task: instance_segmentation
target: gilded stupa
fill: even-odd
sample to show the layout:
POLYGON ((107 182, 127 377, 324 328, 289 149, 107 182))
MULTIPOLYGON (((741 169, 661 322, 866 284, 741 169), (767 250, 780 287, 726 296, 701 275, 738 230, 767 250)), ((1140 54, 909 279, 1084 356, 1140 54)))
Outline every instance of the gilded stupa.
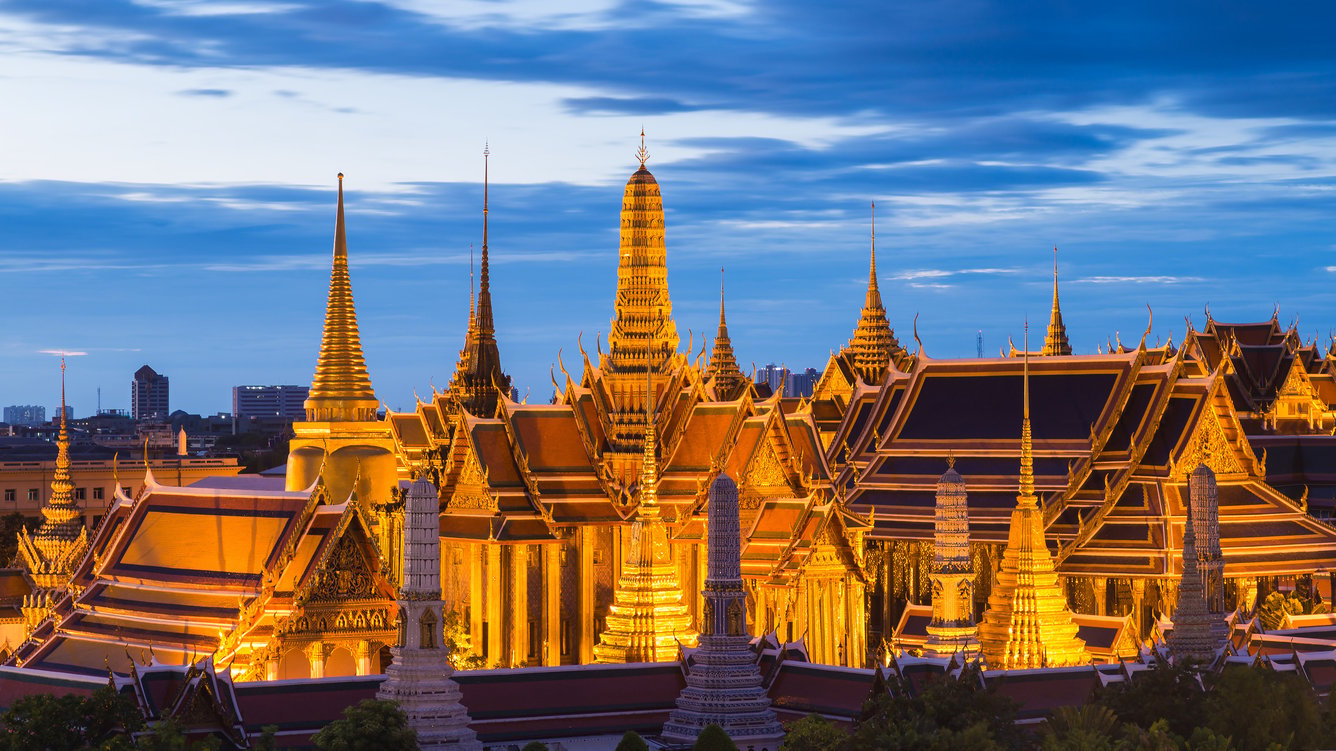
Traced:
POLYGON ((375 421, 379 403, 374 393, 362 351, 349 273, 343 198, 343 174, 339 172, 338 195, 333 261, 322 341, 314 377, 305 405, 307 421, 314 422, 375 421))
MULTIPOLYGON (((657 499, 657 464, 654 415, 648 408, 645 417, 644 444, 637 516, 629 531, 625 561, 606 620, 606 628, 593 651, 596 662, 607 663, 660 662, 677 659, 680 645, 696 646, 697 638, 679 581, 678 573, 657 499)), ((646 389, 653 389, 647 377, 646 389)))
POLYGON ((1046 332, 1045 340, 1041 355, 1050 356, 1058 355, 1063 356, 1072 354, 1071 348, 1061 313, 1059 301, 1057 257, 1057 249, 1055 245, 1054 252, 1053 285, 1053 295, 1050 319, 1046 332))
POLYGON ((498 399, 509 394, 511 379, 501 368, 499 350, 495 335, 490 285, 488 231, 488 166, 489 151, 485 149, 483 229, 479 281, 476 308, 471 300, 465 346, 460 351, 456 371, 450 383, 450 393, 463 409, 474 416, 491 417, 495 415, 498 399))
POLYGON ((56 598, 63 594, 75 567, 86 552, 89 542, 82 516, 73 496, 74 487, 70 474, 69 440, 65 402, 65 361, 61 361, 61 407, 57 457, 51 483, 51 496, 41 509, 43 522, 31 536, 26 529, 21 529, 18 542, 21 563, 33 579, 34 591, 25 597, 22 608, 29 630, 47 613, 56 598))
POLYGON ((881 381, 893 356, 900 348, 889 323, 879 290, 876 268, 875 227, 875 202, 873 206, 874 218, 871 233, 871 244, 868 286, 859 322, 852 337, 845 348, 851 356, 854 371, 868 384, 875 384, 881 381))
POLYGON ((736 361, 726 323, 722 274, 721 268, 720 308, 719 323, 711 355, 705 375, 706 381, 711 381, 717 398, 724 400, 731 400, 741 395, 741 391, 748 385, 748 380, 741 371, 736 361))
MULTIPOLYGON (((1090 662, 1084 641, 1080 638, 1046 542, 1043 516, 1034 488, 1033 452, 1029 404, 1028 355, 1026 351, 1023 368, 1023 412, 1019 493, 1016 506, 1011 515, 1008 539, 984 617, 979 629, 979 638, 986 661, 993 669, 1021 669, 1078 665, 1090 662)), ((1028 351, 1028 323, 1025 346, 1028 351)))

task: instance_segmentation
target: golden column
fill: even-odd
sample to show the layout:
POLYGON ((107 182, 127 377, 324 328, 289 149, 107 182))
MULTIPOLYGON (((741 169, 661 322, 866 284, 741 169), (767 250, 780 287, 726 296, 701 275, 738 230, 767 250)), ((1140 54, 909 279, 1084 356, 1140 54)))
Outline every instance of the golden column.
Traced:
POLYGON ((985 658, 991 668, 1011 669, 1070 666, 1088 663, 1090 659, 1072 618, 1045 539, 1043 517, 1034 488, 1033 453, 1029 406, 1028 361, 1028 326, 1027 322, 1023 371, 1023 416, 1021 446, 1020 490, 1011 518, 1008 542, 1003 554, 1002 563, 979 630, 979 638, 985 658))

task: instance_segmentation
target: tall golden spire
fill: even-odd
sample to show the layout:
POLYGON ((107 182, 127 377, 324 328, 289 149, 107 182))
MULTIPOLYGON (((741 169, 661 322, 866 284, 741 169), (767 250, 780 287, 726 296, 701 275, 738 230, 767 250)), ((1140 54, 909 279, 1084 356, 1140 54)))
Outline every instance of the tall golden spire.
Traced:
POLYGON ((666 252, 664 213, 659 184, 644 165, 650 156, 644 145, 642 128, 642 144, 636 155, 641 165, 626 184, 622 203, 616 311, 609 338, 609 350, 603 362, 604 368, 613 373, 639 373, 647 368, 660 373, 664 372, 680 342, 672 317, 672 307, 667 285, 666 252))
POLYGON ((477 416, 490 417, 495 416, 498 399, 509 392, 511 380, 501 368, 499 349, 495 337, 490 289, 489 252, 489 147, 484 148, 484 189, 482 246, 476 310, 471 303, 469 324, 464 348, 460 352, 456 372, 449 387, 466 411, 477 416))
POLYGON ((1059 306, 1057 254, 1058 250, 1055 245, 1054 250, 1053 283, 1053 294, 1051 314, 1041 355, 1049 356, 1056 355, 1071 355, 1072 352, 1059 306))
POLYGON ((51 495, 41 508, 43 522, 31 536, 24 530, 20 531, 19 550, 23 565, 32 577, 38 591, 24 602, 23 610, 31 627, 40 619, 68 582, 74 568, 87 549, 87 532, 82 520, 82 514, 73 496, 73 485, 70 474, 69 440, 66 413, 65 361, 61 359, 61 407, 56 460, 51 485, 51 495))
POLYGON ((644 441, 639 491, 640 501, 636 519, 633 523, 622 571, 599 644, 594 647, 595 661, 607 663, 660 662, 677 659, 679 645, 696 646, 697 639, 679 582, 677 570, 657 499, 657 456, 652 371, 646 373, 644 441))
POLYGON ((1045 538, 1043 517, 1034 488, 1033 452, 1029 405, 1028 360, 1028 325, 1027 321, 1023 367, 1023 410, 1019 491, 1016 506, 1012 513, 1008 541, 983 620, 979 627, 979 639, 988 665, 995 669, 1020 669, 1079 665, 1090 661, 1084 642, 1079 638, 1045 538))
POLYGON ((873 202, 869 278, 865 301, 858 325, 846 349, 852 356, 853 369, 868 383, 878 383, 882 379, 893 354, 899 349, 899 345, 890 326, 880 294, 877 280, 875 250, 875 202, 873 202))
POLYGON ((720 399, 736 398, 740 386, 745 385, 746 379, 739 367, 735 358, 727 328, 725 316, 723 274, 721 267, 720 310, 719 324, 705 379, 714 379, 715 396, 720 399))
POLYGON ((322 342, 312 386, 305 404, 307 421, 314 422, 374 421, 379 406, 367 370, 361 346, 349 273, 343 199, 343 174, 339 172, 336 225, 331 276, 322 342))

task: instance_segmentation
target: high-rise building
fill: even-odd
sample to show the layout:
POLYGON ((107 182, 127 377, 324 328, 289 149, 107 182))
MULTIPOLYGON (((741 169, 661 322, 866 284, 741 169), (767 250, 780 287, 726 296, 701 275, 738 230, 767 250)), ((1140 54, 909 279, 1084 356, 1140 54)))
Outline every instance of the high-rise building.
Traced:
POLYGON ((302 419, 304 415, 304 403, 308 396, 309 388, 305 386, 291 385, 244 385, 232 387, 232 411, 236 422, 243 423, 251 418, 279 418, 288 421, 302 419))
POLYGON ((164 419, 169 415, 169 380, 167 376, 159 374, 148 365, 144 365, 135 372, 131 388, 131 397, 132 415, 135 420, 164 419))
POLYGON ((5 407, 3 411, 3 419, 6 424, 20 426, 36 426, 46 422, 46 407, 31 405, 14 405, 5 407))
POLYGON ((813 393, 816 382, 821 373, 813 368, 807 368, 801 372, 792 372, 786 375, 784 397, 810 397, 813 393))

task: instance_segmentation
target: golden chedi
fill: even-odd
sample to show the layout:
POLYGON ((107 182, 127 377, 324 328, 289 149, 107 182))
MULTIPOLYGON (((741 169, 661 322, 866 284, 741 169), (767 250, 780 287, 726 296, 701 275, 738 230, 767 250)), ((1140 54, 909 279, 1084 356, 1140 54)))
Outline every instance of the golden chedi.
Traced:
POLYGON ((697 638, 679 581, 677 568, 668 539, 668 533, 657 500, 657 464, 654 417, 647 410, 637 518, 631 525, 624 564, 606 620, 606 628, 594 650, 596 662, 617 663, 670 661, 678 657, 679 645, 696 646, 697 638))
POLYGON ((1023 369, 1023 409, 1020 488, 1016 506, 1011 515, 1009 536, 995 584, 978 633, 987 664, 994 669, 1020 669, 1069 666, 1088 663, 1090 658, 1080 638, 1046 543, 1043 517, 1034 488, 1033 450, 1029 406, 1028 357, 1028 324, 1023 369))

